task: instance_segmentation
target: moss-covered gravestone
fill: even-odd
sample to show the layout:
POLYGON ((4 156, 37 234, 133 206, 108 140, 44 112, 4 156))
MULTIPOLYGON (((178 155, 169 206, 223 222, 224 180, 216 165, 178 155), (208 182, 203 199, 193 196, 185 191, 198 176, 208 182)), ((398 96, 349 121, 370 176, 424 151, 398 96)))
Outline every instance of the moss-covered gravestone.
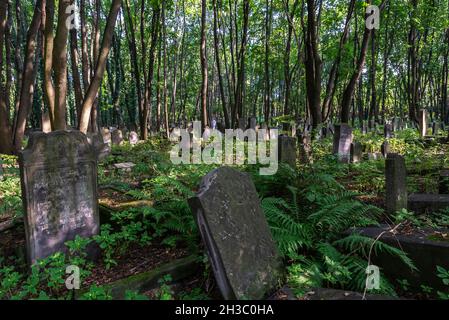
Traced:
MULTIPOLYGON (((97 194, 97 167, 96 156, 93 146, 89 144, 85 135, 78 131, 58 131, 48 134, 36 133, 31 136, 27 148, 20 153, 19 159, 21 172, 22 196, 25 212, 25 224, 28 261, 32 264, 38 259, 44 258, 56 252, 66 250, 64 243, 73 239, 77 236, 88 237, 98 234, 99 228, 99 220, 97 194)), ((96 251, 93 247, 88 249, 90 256, 94 255, 96 251)))
POLYGON ((197 195, 189 201, 191 208, 195 215, 219 288, 225 299, 261 299, 266 297, 277 289, 282 277, 282 262, 280 258, 261 207, 257 192, 253 183, 248 175, 227 167, 223 167, 213 171, 204 177, 197 195))

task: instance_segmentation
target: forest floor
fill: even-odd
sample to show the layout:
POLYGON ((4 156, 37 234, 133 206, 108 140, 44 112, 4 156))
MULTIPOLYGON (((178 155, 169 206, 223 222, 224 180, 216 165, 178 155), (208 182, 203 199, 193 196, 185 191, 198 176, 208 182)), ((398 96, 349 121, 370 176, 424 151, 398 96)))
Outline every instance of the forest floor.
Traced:
MULTIPOLYGON (((107 223, 102 223, 101 235, 91 240, 101 247, 101 259, 94 263, 89 262, 84 253, 88 242, 77 239, 68 245, 69 249, 63 257, 51 257, 41 262, 34 275, 28 275, 24 257, 25 247, 19 174, 16 158, 2 156, 6 175, 0 183, 0 223, 16 219, 17 225, 0 233, 0 299, 50 298, 63 299, 69 297, 58 289, 65 283, 59 279, 61 266, 74 261, 84 266, 83 287, 87 290, 82 299, 111 299, 110 295, 102 289, 105 284, 153 269, 172 261, 194 254, 201 257, 201 270, 181 281, 173 283, 170 278, 164 278, 155 289, 128 294, 127 298, 174 299, 209 299, 219 297, 187 200, 194 195, 203 176, 217 167, 212 165, 172 165, 168 156, 169 144, 161 139, 153 138, 134 147, 127 144, 113 149, 113 153, 99 167, 99 180, 100 214, 107 217, 107 223), (136 165, 131 171, 117 170, 112 164, 132 162, 136 165), (122 207, 122 205, 136 200, 140 205, 122 207)), ((367 263, 366 248, 374 243, 359 236, 343 235, 350 228, 367 226, 385 222, 392 226, 403 223, 402 233, 407 233, 424 226, 449 228, 449 210, 440 212, 433 217, 419 216, 405 210, 394 216, 387 216, 384 211, 385 163, 384 159, 373 161, 366 160, 356 164, 339 164, 331 154, 332 146, 331 138, 313 142, 312 163, 298 163, 296 170, 282 165, 275 176, 259 176, 257 166, 244 165, 237 168, 252 175, 275 240, 287 266, 287 283, 299 299, 313 287, 333 288, 363 292, 365 281, 364 274, 367 263)), ((389 139, 391 150, 406 156, 408 192, 437 193, 439 170, 449 167, 449 145, 437 140, 421 140, 412 129, 396 133, 395 138, 389 139)), ((393 296, 403 296, 422 299, 436 296, 436 290, 424 288, 423 292, 410 288, 400 279, 382 278, 382 288, 375 293, 393 296)), ((366 152, 378 152, 384 139, 374 134, 363 135, 356 131, 355 140, 363 144, 366 152)), ((404 253, 394 252, 405 264, 409 263, 404 253)), ((388 245, 375 243, 383 249, 389 250, 388 245)))

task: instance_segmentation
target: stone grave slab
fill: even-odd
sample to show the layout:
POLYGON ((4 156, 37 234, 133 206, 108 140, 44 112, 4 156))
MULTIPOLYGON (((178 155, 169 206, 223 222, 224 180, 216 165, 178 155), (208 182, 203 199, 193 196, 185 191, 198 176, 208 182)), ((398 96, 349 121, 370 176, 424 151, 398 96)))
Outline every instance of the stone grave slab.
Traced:
MULTIPOLYGON (((78 236, 85 237, 91 237, 99 233, 99 220, 97 196, 97 161, 95 152, 84 134, 78 131, 56 131, 48 134, 42 133, 35 133, 31 135, 28 147, 19 154, 19 160, 21 173, 22 197, 24 206, 27 249, 27 257, 30 265, 38 259, 44 258, 56 252, 66 250, 64 243, 78 236)), ((94 256, 96 252, 95 247, 88 248, 89 256, 94 256)))
POLYGON ((449 207, 449 194, 411 194, 408 198, 408 210, 412 211, 418 214, 426 214, 435 212, 449 207))
POLYGON ((261 206, 254 184, 248 175, 227 167, 222 167, 211 172, 203 178, 198 193, 189 202, 196 219, 202 237, 220 290, 225 299, 262 299, 267 297, 277 289, 282 277, 282 263, 261 206))

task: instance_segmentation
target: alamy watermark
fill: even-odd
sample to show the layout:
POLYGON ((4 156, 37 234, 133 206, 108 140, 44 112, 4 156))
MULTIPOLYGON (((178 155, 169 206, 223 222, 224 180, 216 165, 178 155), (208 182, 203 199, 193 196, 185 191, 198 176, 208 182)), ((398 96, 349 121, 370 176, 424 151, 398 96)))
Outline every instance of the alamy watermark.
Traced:
POLYGON ((380 288, 380 270, 378 266, 373 265, 369 265, 366 270, 366 276, 367 274, 366 283, 366 289, 369 290, 379 290, 380 288))
POLYGON ((261 129, 257 130, 251 129, 244 131, 240 129, 226 129, 224 134, 218 130, 206 128, 203 133, 201 122, 197 121, 193 123, 193 130, 183 129, 174 129, 170 135, 170 140, 177 143, 172 149, 170 153, 170 158, 173 164, 209 164, 232 165, 241 165, 245 164, 245 159, 247 164, 261 164, 260 175, 275 175, 278 169, 278 129, 261 129))
POLYGON ((371 5, 366 8, 366 13, 368 16, 366 19, 366 28, 370 30, 376 29, 376 30, 380 29, 380 8, 375 5, 371 5))
POLYGON ((66 274, 69 275, 66 279, 65 282, 66 288, 69 290, 79 290, 80 288, 80 270, 79 266, 71 265, 66 267, 66 274))

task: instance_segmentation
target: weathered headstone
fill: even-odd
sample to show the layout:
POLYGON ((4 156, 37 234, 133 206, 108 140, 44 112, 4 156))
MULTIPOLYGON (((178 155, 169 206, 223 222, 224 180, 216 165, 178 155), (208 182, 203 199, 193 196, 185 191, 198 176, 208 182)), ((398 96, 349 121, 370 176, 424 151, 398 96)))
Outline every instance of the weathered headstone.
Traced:
POLYGON ((139 136, 138 135, 135 131, 131 131, 129 134, 129 142, 131 145, 135 145, 137 144, 139 140, 139 136))
POLYGON ((391 124, 387 123, 384 126, 384 137, 388 139, 388 138, 392 138, 393 136, 393 128, 391 124))
POLYGON ((255 130, 257 125, 257 118, 255 117, 250 117, 248 120, 248 128, 255 130))
POLYGON ((419 122, 420 136, 422 137, 426 136, 427 132, 427 110, 423 109, 422 109, 420 110, 419 111, 419 116, 418 120, 419 122))
POLYGON ((108 145, 111 146, 112 144, 112 136, 110 130, 107 128, 101 128, 100 132, 103 138, 103 142, 108 145))
POLYGON ((407 194, 406 173, 406 169, 404 157, 398 154, 392 153, 388 153, 386 160, 385 174, 386 182, 386 209, 388 214, 394 214, 395 212, 407 207, 407 194))
POLYGON ((116 129, 111 132, 111 136, 112 144, 115 145, 120 145, 122 144, 124 139, 122 131, 120 129, 116 129))
POLYGON ((368 152, 367 155, 368 160, 374 161, 377 160, 383 159, 383 154, 379 152, 368 152))
POLYGON ((103 139, 103 135, 100 133, 88 133, 87 136, 88 141, 93 147, 95 151, 97 158, 98 162, 103 160, 111 154, 111 148, 109 144, 105 143, 103 139))
POLYGON ((414 212, 416 214, 427 214, 436 212, 445 209, 449 207, 449 194, 411 194, 408 198, 408 205, 407 209, 414 212))
POLYGON ((238 121, 238 128, 244 131, 246 130, 247 126, 247 122, 244 118, 240 118, 238 121))
POLYGON ((390 146, 388 141, 384 141, 381 146, 381 151, 382 155, 386 158, 388 154, 389 152, 390 154, 390 146))
POLYGON ((357 163, 361 161, 362 161, 363 152, 362 151, 362 147, 361 143, 357 142, 353 142, 351 145, 350 155, 351 157, 351 163, 357 163))
POLYGON ((280 135, 278 139, 278 161, 282 163, 285 163, 289 165, 293 168, 297 167, 296 166, 296 138, 291 137, 284 135, 280 135))
POLYGON ((333 144, 333 154, 337 155, 339 161, 345 163, 349 163, 350 159, 350 149, 353 138, 352 129, 349 125, 345 124, 341 124, 339 125, 335 125, 335 130, 333 144))
POLYGON ((225 299, 263 299, 276 290, 282 278, 282 263, 273 240, 254 185, 249 175, 227 167, 222 167, 211 172, 203 178, 198 193, 189 202, 196 219, 202 239, 205 243, 207 251, 218 286, 225 299))
MULTIPOLYGON (((56 131, 49 134, 39 133, 32 134, 27 148, 20 153, 19 158, 21 173, 22 195, 24 206, 27 249, 27 255, 30 265, 38 259, 44 258, 54 253, 67 250, 64 243, 78 236, 85 237, 91 237, 99 233, 99 220, 97 194, 97 164, 96 157, 93 147, 89 144, 85 135, 78 131, 56 131)), ((96 251, 94 247, 90 247, 87 252, 92 256, 96 251)))

